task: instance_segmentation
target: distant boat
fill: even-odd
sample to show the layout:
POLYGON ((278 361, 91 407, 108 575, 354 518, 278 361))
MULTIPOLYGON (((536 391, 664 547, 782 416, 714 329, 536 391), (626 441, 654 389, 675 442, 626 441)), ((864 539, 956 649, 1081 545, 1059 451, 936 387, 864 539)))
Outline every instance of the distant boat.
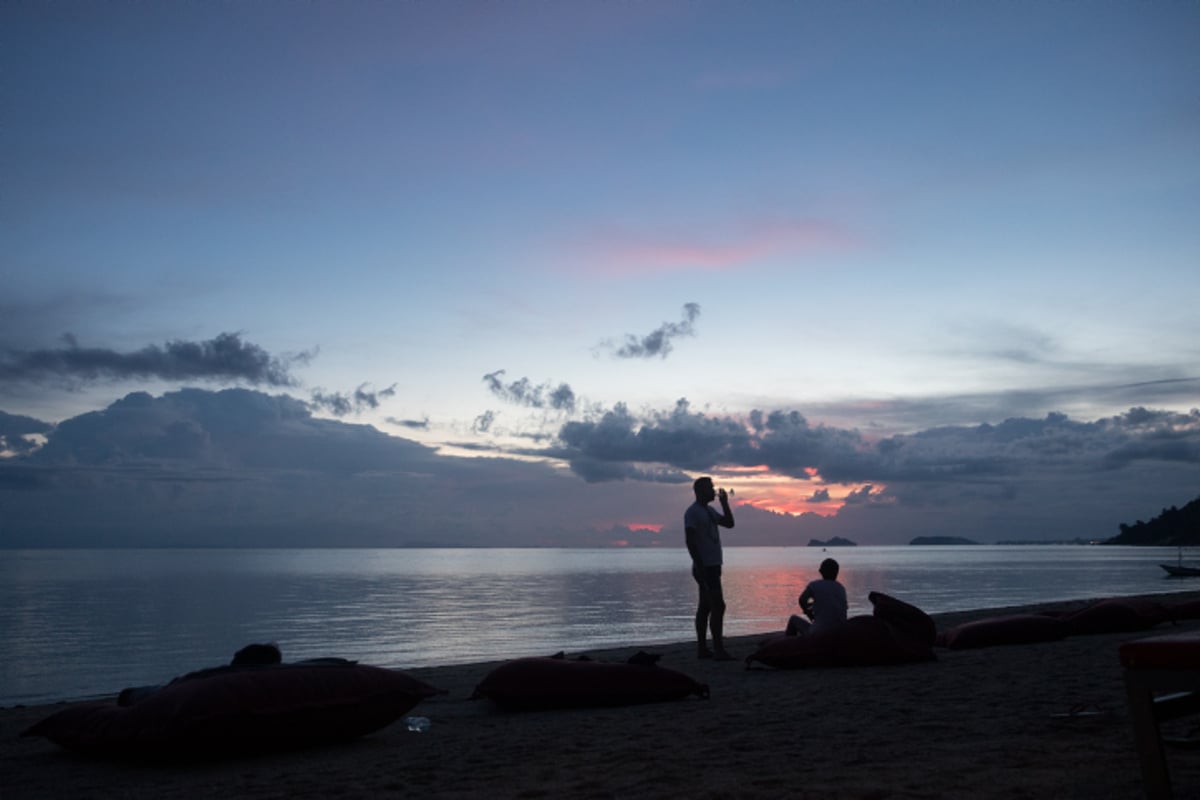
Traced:
POLYGON ((1194 566, 1184 565, 1182 561, 1182 547, 1180 547, 1178 553, 1178 561, 1176 565, 1164 564, 1160 564, 1161 568, 1165 570, 1169 577, 1200 577, 1200 566, 1194 566))

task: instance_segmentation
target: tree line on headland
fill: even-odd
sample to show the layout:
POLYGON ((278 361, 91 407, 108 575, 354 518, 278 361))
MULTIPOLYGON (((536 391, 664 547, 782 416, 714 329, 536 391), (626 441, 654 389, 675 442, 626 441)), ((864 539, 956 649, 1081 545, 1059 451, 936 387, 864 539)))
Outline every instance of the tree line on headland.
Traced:
MULTIPOLYGON (((1180 508, 1172 506, 1148 521, 1139 520, 1133 524, 1120 523, 1118 536, 1097 543, 1103 544, 1155 546, 1200 546, 1200 496, 1180 508)), ((978 542, 962 537, 942 536, 925 536, 913 538, 909 545, 970 545, 978 542)), ((828 540, 810 539, 808 547, 835 547, 856 546, 856 542, 838 537, 828 540)), ((997 544, 1046 544, 1040 541, 1004 541, 997 544)), ((1056 542, 1075 544, 1096 544, 1078 539, 1070 542, 1056 542)))
POLYGON ((1108 544, 1133 545, 1181 546, 1200 545, 1200 496, 1180 508, 1173 506, 1163 510, 1159 515, 1147 521, 1139 520, 1133 524, 1120 523, 1120 534, 1104 543, 1108 544))

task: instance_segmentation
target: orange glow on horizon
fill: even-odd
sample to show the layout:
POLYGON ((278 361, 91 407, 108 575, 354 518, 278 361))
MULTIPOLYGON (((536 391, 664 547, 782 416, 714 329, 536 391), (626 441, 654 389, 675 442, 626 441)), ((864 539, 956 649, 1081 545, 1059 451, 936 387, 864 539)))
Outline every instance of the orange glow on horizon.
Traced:
MULTIPOLYGON (((826 517, 836 515, 846 504, 846 499, 851 495, 861 493, 868 484, 826 484, 815 468, 807 468, 803 471, 810 476, 809 480, 773 475, 765 465, 715 470, 712 474, 715 485, 732 491, 731 504, 735 507, 745 505, 772 512, 794 516, 811 513, 826 517)), ((885 485, 873 483, 869 494, 873 497, 886 489, 885 485)))

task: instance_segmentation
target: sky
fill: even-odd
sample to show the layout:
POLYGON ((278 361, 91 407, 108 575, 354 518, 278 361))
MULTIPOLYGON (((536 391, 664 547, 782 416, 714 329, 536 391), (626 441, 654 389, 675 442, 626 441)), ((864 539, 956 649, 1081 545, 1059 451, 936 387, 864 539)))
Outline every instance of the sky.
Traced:
POLYGON ((838 536, 863 544, 905 544, 916 536, 963 536, 977 541, 1097 539, 1200 495, 1200 4, 1125 2, 722 2, 110 2, 0 5, 0 546, 682 546, 682 515, 701 474, 732 490, 736 525, 725 544, 797 545, 838 536))

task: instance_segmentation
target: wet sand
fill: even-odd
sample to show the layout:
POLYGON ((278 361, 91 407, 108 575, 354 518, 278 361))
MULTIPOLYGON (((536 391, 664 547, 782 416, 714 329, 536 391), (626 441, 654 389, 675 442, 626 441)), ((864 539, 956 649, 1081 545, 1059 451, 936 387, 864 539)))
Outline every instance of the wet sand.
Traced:
MULTIPOLYGON (((665 798, 682 797, 879 798, 1138 798, 1143 796, 1117 652, 1122 642, 1165 633, 1200 630, 1196 619, 1141 632, 1070 637, 1058 642, 955 651, 938 649, 935 663, 780 671, 746 668, 742 662, 697 661, 693 642, 586 652, 595 659, 622 660, 641 649, 662 655, 661 663, 709 685, 712 697, 619 708, 506 713, 486 702, 467 699, 494 662, 413 670, 409 673, 449 693, 420 703, 411 713, 431 720, 428 733, 409 732, 401 722, 351 743, 290 753, 185 765, 138 765, 80 758, 43 739, 17 738, 21 730, 64 706, 0 708, 0 795, 6 800, 57 798, 213 798, 665 798), (1097 713, 1068 716, 1078 706, 1097 713)), ((1200 750, 1171 748, 1167 753, 1178 798, 1200 797, 1200 750)), ((933 616, 941 628, 1002 612, 981 610, 933 616)), ((730 639, 729 647, 737 656, 747 656, 766 635, 730 639)), ((1171 723, 1168 734, 1195 733, 1200 716, 1171 723)), ((1200 590, 1156 597, 1166 603, 1200 599, 1200 590)), ((1037 609, 1079 607, 1078 603, 1045 605, 1037 609)))

